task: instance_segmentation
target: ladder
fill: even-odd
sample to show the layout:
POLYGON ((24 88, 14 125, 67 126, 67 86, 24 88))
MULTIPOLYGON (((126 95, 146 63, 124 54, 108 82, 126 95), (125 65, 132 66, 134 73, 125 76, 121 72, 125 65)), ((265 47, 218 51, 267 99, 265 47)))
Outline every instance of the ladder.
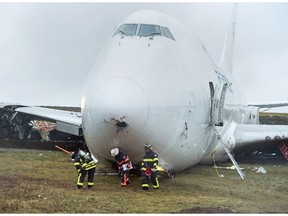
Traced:
POLYGON ((239 174, 242 179, 246 178, 244 174, 237 163, 234 158, 226 144, 224 143, 216 128, 216 124, 218 126, 223 126, 223 114, 225 97, 228 85, 227 83, 223 84, 217 84, 215 90, 213 82, 209 82, 210 94, 210 102, 211 100, 210 108, 209 123, 213 130, 216 135, 217 140, 219 140, 223 145, 223 147, 239 174))
MULTIPOLYGON (((238 173, 242 179, 245 179, 245 175, 242 171, 238 164, 231 153, 227 146, 223 141, 216 128, 214 124, 212 123, 210 123, 211 126, 213 130, 216 135, 217 140, 218 140, 223 144, 223 148, 224 148, 226 152, 236 169, 238 173)), ((288 153, 288 147, 287 149, 287 155, 288 153)), ((288 155, 287 156, 288 158, 288 155)))
POLYGON ((283 154, 287 161, 288 159, 288 148, 286 144, 285 143, 281 143, 283 144, 278 145, 278 147, 283 154))

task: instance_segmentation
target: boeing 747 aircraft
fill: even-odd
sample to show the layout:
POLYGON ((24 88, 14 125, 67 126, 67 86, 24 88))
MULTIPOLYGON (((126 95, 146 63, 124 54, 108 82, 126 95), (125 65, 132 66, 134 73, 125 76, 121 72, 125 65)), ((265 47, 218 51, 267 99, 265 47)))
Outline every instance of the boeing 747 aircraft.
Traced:
POLYGON ((56 122, 58 130, 81 136, 82 134, 89 149, 98 159, 107 161, 111 160, 110 151, 113 147, 118 147, 127 153, 135 165, 140 162, 143 155, 143 145, 148 142, 159 155, 159 164, 165 171, 178 172, 199 163, 210 163, 214 161, 223 161, 229 158, 233 161, 232 152, 240 152, 253 145, 277 144, 288 140, 288 126, 259 125, 259 108, 255 106, 249 106, 242 100, 236 83, 232 76, 232 65, 236 18, 235 11, 233 16, 222 58, 219 65, 214 63, 209 56, 205 47, 196 35, 181 22, 168 15, 154 11, 139 11, 132 14, 117 27, 102 49, 88 78, 85 93, 82 99, 82 108, 81 113, 69 112, 37 107, 31 107, 14 104, 0 104, 1 114, 5 112, 9 121, 18 118, 19 126, 19 134, 24 134, 25 125, 32 119, 50 120, 56 122))

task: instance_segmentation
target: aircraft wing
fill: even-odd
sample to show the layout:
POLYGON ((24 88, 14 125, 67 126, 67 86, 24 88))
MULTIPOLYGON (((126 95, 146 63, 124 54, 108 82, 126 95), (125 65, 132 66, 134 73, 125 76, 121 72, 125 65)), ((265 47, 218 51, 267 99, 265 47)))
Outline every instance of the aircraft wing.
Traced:
POLYGON ((249 106, 255 106, 261 108, 272 108, 281 107, 288 106, 288 103, 262 103, 260 104, 249 104, 249 106))
POLYGON ((234 135, 236 143, 235 147, 233 150, 235 153, 247 150, 251 150, 255 149, 260 146, 264 148, 267 147, 271 146, 271 144, 277 145, 286 142, 288 142, 288 125, 253 125, 241 124, 236 126, 234 133, 234 135))
MULTIPOLYGON (((80 112, 75 112, 42 107, 30 106, 26 106, 18 104, 6 103, 0 103, 0 130, 4 128, 12 128, 18 130, 21 134, 25 133, 26 128, 30 121, 37 120, 48 121, 56 123, 56 130, 78 136, 82 136, 82 116, 80 112), (20 128, 24 128, 23 130, 20 128)), ((19 135, 20 140, 24 135, 19 135)))
POLYGON ((281 115, 282 113, 282 116, 287 116, 288 114, 288 105, 286 106, 277 107, 269 108, 261 108, 260 110, 261 114, 271 114, 271 115, 273 114, 278 115, 276 114, 281 115))
POLYGON ((80 127, 81 127, 82 124, 81 119, 81 113, 54 109, 49 108, 37 107, 20 107, 14 110, 17 112, 22 113, 29 115, 35 116, 37 119, 37 117, 41 119, 47 120, 49 121, 50 120, 58 122, 58 121, 73 125, 80 127))

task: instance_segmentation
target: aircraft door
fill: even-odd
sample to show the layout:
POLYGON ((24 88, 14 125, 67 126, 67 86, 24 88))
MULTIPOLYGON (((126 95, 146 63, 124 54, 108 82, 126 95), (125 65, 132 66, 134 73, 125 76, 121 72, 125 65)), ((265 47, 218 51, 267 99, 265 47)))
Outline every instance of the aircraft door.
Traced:
POLYGON ((227 89, 227 83, 223 84, 217 84, 215 88, 215 90, 212 82, 209 82, 210 91, 211 99, 210 97, 211 102, 210 113, 210 122, 217 126, 223 126, 223 116, 224 102, 227 89))

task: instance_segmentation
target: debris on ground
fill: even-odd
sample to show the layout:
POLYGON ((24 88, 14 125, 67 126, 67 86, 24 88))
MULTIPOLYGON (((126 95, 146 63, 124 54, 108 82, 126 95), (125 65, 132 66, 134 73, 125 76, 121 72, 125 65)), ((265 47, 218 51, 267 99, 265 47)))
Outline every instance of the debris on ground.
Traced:
POLYGON ((258 167, 256 167, 252 170, 255 171, 257 172, 255 173, 260 173, 264 174, 267 173, 266 169, 263 167, 256 168, 258 167))

